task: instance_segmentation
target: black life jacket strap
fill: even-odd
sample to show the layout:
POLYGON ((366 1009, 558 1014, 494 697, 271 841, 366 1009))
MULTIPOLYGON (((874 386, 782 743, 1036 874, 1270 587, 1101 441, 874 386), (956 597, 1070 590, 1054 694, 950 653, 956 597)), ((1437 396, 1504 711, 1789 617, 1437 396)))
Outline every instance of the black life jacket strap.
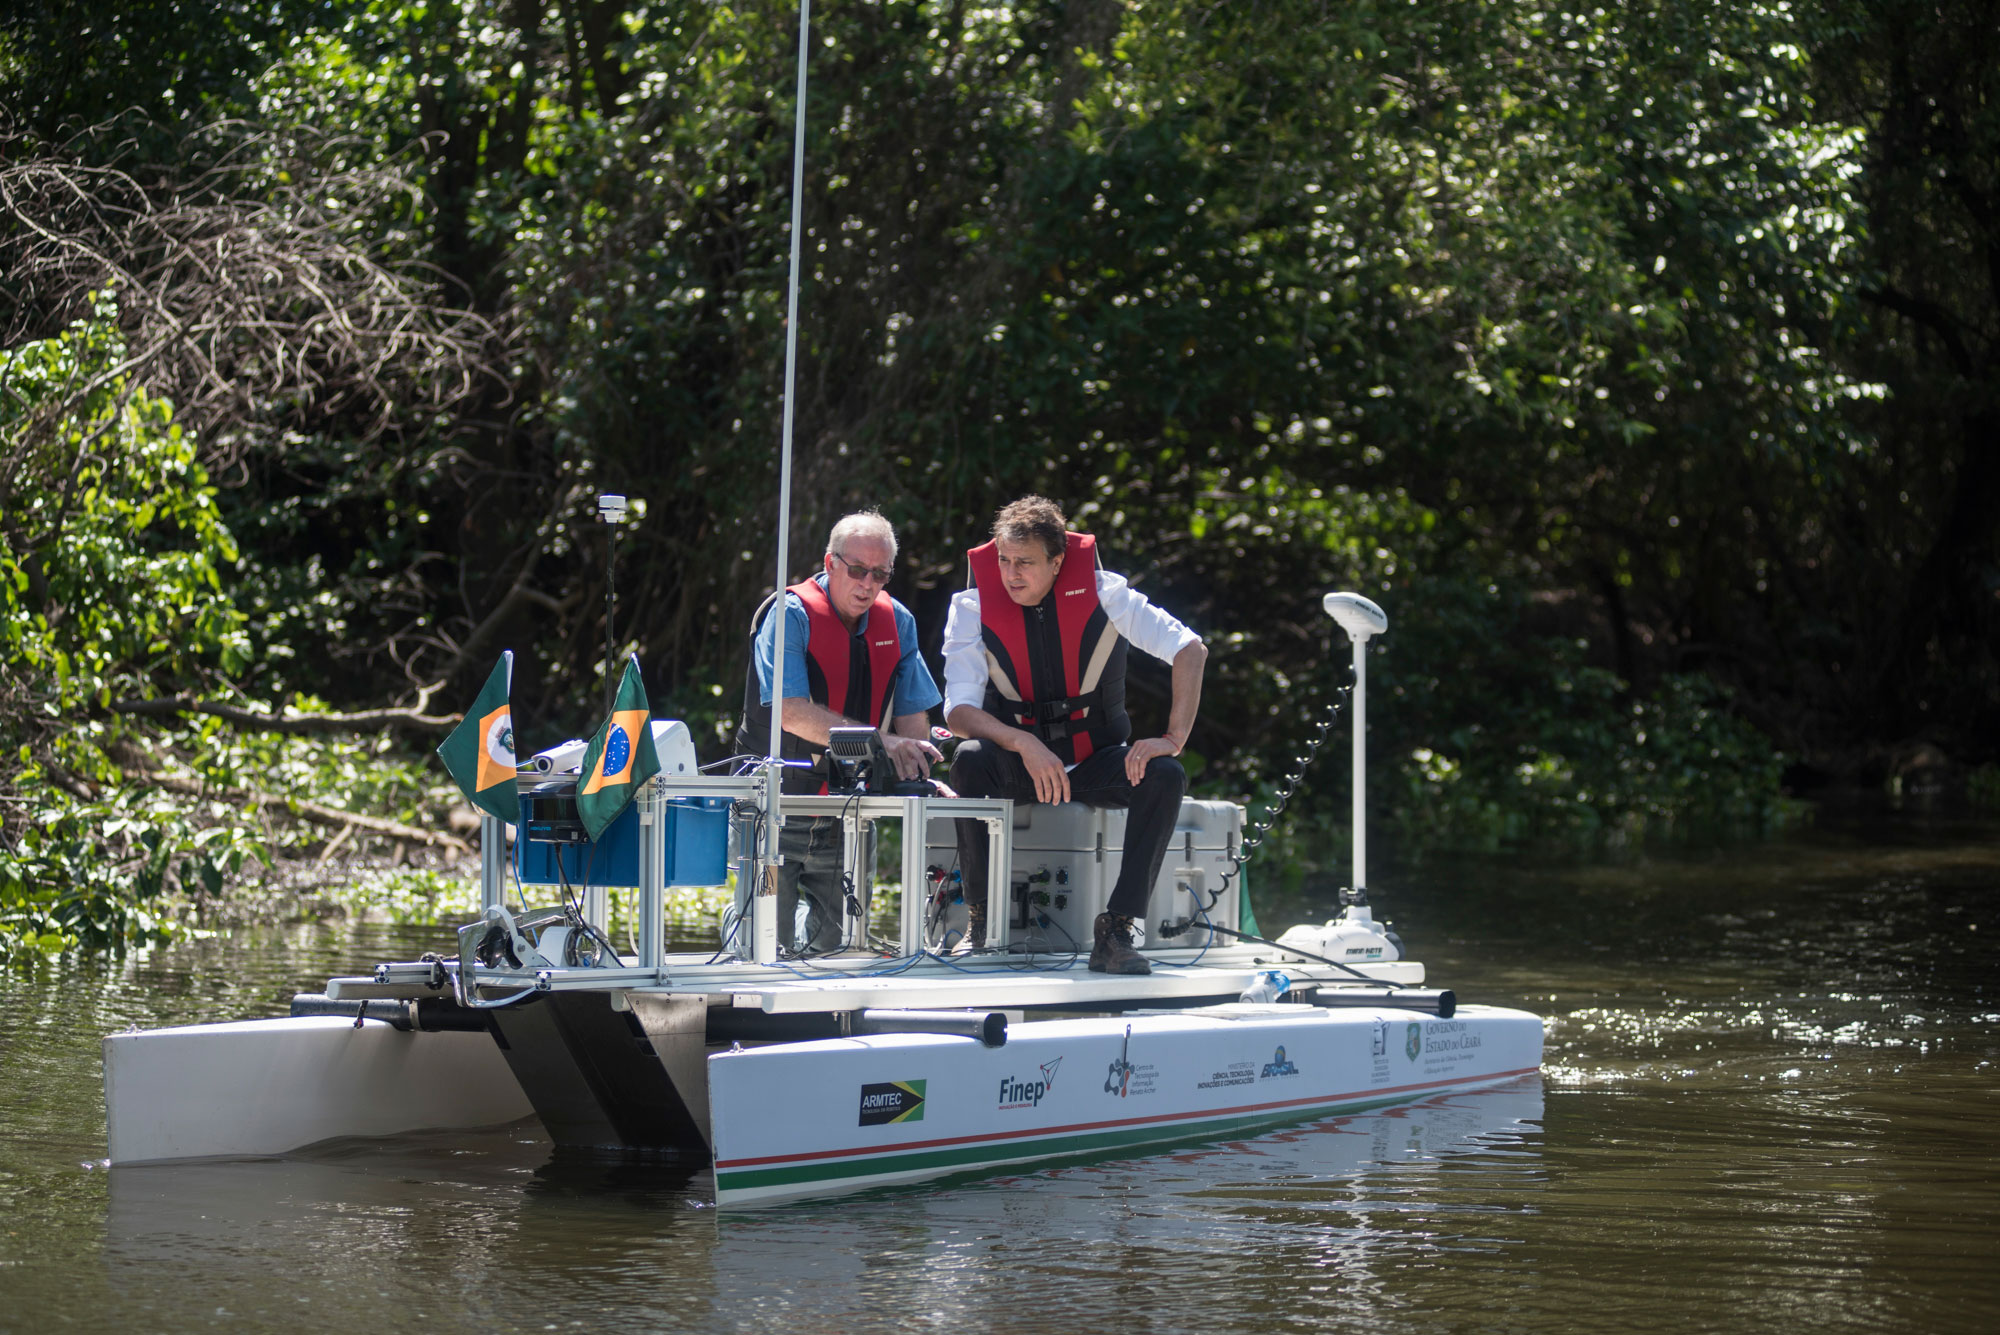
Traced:
POLYGON ((1014 726, 1032 729, 1046 740, 1061 740, 1072 733, 1086 730, 1092 725, 1093 717, 1103 707, 1103 690, 1101 688, 1073 697, 1032 701, 1000 699, 999 708, 1014 726), (1083 713, 1083 718, 1071 718, 1075 713, 1083 713))

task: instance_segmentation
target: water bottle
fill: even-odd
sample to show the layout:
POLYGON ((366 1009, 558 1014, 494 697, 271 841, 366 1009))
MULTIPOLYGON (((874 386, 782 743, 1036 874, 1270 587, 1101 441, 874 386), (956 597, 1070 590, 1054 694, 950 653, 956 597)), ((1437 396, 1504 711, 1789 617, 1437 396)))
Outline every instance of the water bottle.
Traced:
POLYGON ((1246 1003, 1269 1003, 1278 1001, 1290 988, 1290 980, 1284 972, 1277 970, 1266 970, 1259 973, 1251 985, 1240 994, 1239 1001, 1246 1003))

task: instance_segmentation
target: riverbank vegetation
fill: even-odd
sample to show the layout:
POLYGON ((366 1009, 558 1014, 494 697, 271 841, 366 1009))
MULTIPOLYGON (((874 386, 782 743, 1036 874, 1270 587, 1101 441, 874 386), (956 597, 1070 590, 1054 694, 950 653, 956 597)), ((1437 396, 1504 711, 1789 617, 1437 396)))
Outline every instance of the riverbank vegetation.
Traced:
MULTIPOLYGON (((1465 1, 965 5, 831 1, 814 11, 792 550, 801 574, 839 512, 879 505, 903 536, 896 583, 934 653, 964 553, 998 505, 1029 489, 1057 497, 1141 586, 1215 645, 1190 761, 1208 792, 1271 794, 1347 667, 1317 595, 1355 587, 1390 610, 1370 718, 1381 826, 1405 849, 1766 824, 1816 784, 1950 781, 2000 760, 2000 479, 1993 362, 2000 345, 2000 39, 1983 4, 1674 0, 1634 10, 1465 1)), ((29 0, 0 20, 0 745, 0 938, 56 949, 137 939, 198 917, 251 881, 368 855, 450 860, 470 836, 428 751, 503 648, 516 650, 515 722, 530 747, 586 731, 600 700, 607 560, 596 491, 644 500, 618 549, 616 639, 642 658, 655 711, 691 720, 706 761, 727 754, 750 614, 771 576, 782 373, 796 11, 785 6, 393 0, 29 0)), ((1322 761, 1293 809, 1316 819, 1341 810, 1345 765, 1322 761)), ((1164 709, 1165 673, 1134 672, 1140 711, 1164 709)))

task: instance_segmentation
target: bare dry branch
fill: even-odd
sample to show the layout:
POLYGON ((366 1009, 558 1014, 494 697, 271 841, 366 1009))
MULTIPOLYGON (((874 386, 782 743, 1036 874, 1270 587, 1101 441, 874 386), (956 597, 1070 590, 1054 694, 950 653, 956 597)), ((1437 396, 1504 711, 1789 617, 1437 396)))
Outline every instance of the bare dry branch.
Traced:
POLYGON ((177 695, 146 700, 130 699, 111 702, 113 712, 134 716, 176 716, 184 714, 206 715, 263 731, 298 735, 318 733, 368 731, 390 726, 432 730, 454 726, 463 715, 427 716, 421 706, 351 712, 307 713, 274 713, 177 695))
POLYGON ((504 394, 506 333, 489 320, 454 303, 434 268, 394 254, 398 223, 419 201, 412 159, 366 168, 341 165, 345 145, 337 136, 301 137, 226 123, 207 128, 214 152, 203 167, 93 165, 81 148, 100 146, 104 126, 54 150, 18 136, 0 141, 0 341, 46 337, 89 312, 91 293, 112 289, 120 302, 126 356, 112 371, 168 396, 214 455, 250 428, 308 430, 332 427, 361 437, 418 426, 469 401, 504 394))

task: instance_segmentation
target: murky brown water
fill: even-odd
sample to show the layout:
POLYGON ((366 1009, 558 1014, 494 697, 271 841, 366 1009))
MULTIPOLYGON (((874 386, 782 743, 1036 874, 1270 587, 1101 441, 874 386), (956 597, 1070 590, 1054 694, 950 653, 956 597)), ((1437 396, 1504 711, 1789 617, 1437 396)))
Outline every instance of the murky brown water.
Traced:
MULTIPOLYGON (((0 978, 0 1330, 650 1331, 903 1329, 1240 1331, 1995 1330, 2000 1315, 2000 823, 1883 816, 1726 852, 1553 868, 1500 859, 1437 863, 1381 875, 1377 910, 1463 999, 1523 1005, 1551 1020, 1545 1076, 1510 1088, 1179 1152, 719 1217, 700 1174, 557 1155, 531 1133, 410 1140, 255 1163, 105 1170, 98 1037, 115 1029, 280 1012, 297 986, 435 941, 297 928, 0 978)), ((1267 928, 1330 911, 1310 898, 1259 904, 1267 928)))

